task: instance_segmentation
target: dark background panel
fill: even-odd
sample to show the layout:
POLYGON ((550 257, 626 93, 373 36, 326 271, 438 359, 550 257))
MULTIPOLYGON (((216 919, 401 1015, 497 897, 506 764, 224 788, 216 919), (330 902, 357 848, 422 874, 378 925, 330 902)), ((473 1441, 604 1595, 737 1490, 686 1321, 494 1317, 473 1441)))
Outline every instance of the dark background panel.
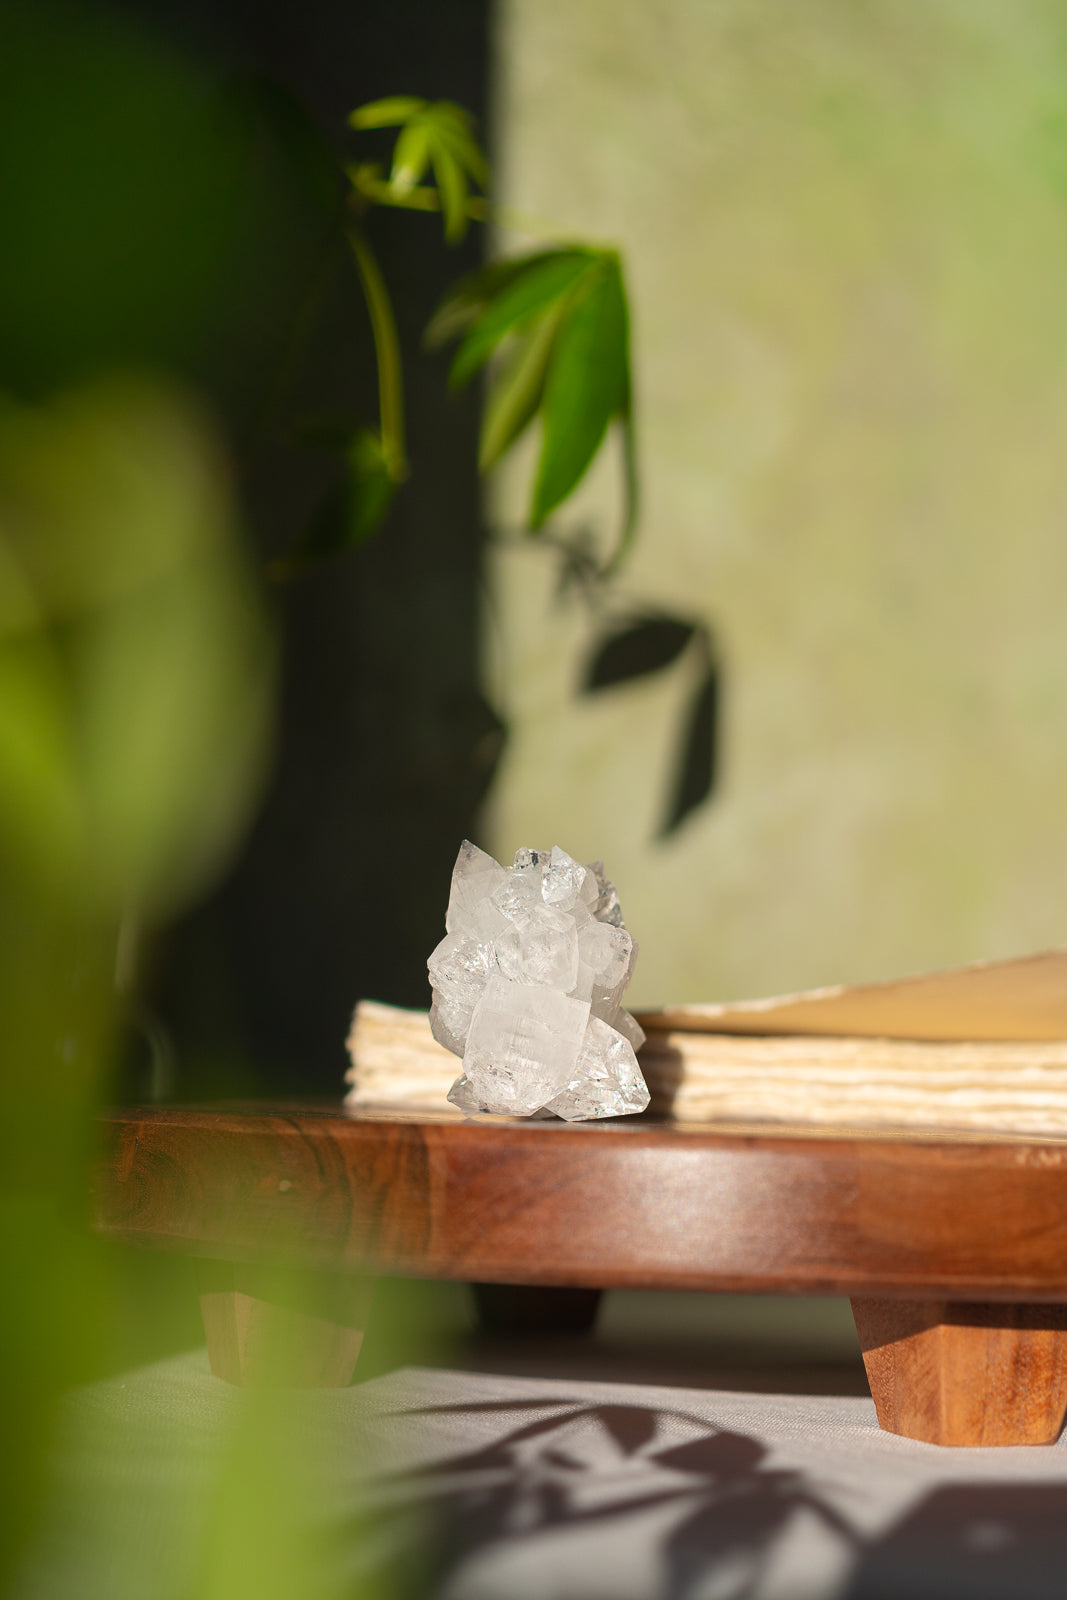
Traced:
MULTIPOLYGON (((126 1078, 174 1095, 225 1094, 257 1083, 273 1090, 331 1091, 340 1087, 348 1019, 357 997, 427 1005, 426 957, 441 934, 450 868, 461 838, 472 833, 502 734, 480 691, 478 628, 482 527, 476 461, 477 396, 446 391, 447 355, 423 350, 422 332, 446 285, 481 259, 485 241, 475 229, 460 248, 445 249, 434 217, 378 212, 367 223, 393 296, 405 359, 411 476, 372 543, 272 592, 281 635, 282 660, 275 764, 260 811, 238 860, 212 898, 174 927, 152 953, 151 1006, 168 1044, 165 1071, 136 1032, 126 1078)), ((293 258, 283 287, 263 314, 257 358, 220 365, 209 378, 230 430, 252 538, 265 567, 306 524, 337 475, 328 455, 293 441, 292 415, 374 421, 377 397, 370 334, 355 275, 336 241, 329 154, 369 149, 344 128, 347 111, 368 100, 402 91, 457 100, 475 112, 486 134, 491 10, 484 0, 400 0, 368 7, 321 0, 302 6, 156 0, 130 8, 254 103, 264 122, 255 180, 301 237, 283 241, 293 258), (308 297, 318 295, 322 316, 299 360, 291 359, 292 333, 308 297)))

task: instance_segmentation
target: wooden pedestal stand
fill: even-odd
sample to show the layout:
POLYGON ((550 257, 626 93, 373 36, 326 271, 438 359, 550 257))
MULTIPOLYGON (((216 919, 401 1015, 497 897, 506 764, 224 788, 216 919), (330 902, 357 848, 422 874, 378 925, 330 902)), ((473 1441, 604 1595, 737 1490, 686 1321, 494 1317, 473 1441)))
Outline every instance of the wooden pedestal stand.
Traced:
POLYGON ((590 1322, 597 1289, 618 1287, 849 1294, 881 1426, 913 1438, 951 1445, 1032 1444, 1057 1438, 1067 1409, 1067 1143, 837 1134, 713 1128, 637 1119, 578 1124, 404 1115, 348 1115, 336 1106, 257 1105, 137 1109, 108 1114, 97 1188, 97 1226, 115 1238, 195 1256, 213 1371, 232 1382, 336 1385, 351 1381, 376 1273, 459 1279, 479 1284, 483 1314, 494 1326, 590 1322))
POLYGON ((853 1298, 852 1307, 879 1421, 882 1429, 936 1444, 972 1446, 1052 1443, 1059 1437, 1067 1407, 1067 1307, 1057 1305, 877 1300, 853 1298))
POLYGON ((200 1259, 196 1264, 200 1303, 212 1371, 229 1382, 241 1386, 341 1387, 351 1383, 373 1297, 374 1281, 363 1276, 200 1259))

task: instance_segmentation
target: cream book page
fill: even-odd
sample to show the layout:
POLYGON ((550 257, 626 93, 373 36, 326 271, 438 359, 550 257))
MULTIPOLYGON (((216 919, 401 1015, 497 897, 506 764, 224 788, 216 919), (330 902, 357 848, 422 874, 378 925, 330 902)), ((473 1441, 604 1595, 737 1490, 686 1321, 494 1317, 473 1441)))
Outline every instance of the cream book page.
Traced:
MULTIPOLYGON (((672 1007, 638 1016, 649 1037, 638 1058, 652 1097, 651 1110, 682 1121, 720 1124, 763 1123, 1025 1135, 1067 1137, 1067 949, 874 984, 819 989, 800 994, 731 1004, 672 1007)), ((364 1002, 357 1009, 352 1034, 349 1104, 357 1107, 399 1105, 449 1110, 445 1097, 461 1063, 432 1039, 427 1015, 364 1002)))
POLYGON ((638 1019, 647 1032, 675 1031, 765 1035, 792 1034, 911 1040, 1067 1040, 1067 947, 1002 961, 978 962, 964 967, 876 983, 820 989, 773 998, 724 1004, 688 1005, 641 1013, 638 1019))

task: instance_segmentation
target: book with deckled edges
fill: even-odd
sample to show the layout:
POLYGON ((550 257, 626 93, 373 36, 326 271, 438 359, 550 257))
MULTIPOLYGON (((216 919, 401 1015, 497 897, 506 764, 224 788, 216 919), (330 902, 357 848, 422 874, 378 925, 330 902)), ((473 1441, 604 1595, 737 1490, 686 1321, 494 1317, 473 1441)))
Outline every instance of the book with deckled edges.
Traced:
MULTIPOLYGON (((1067 1136, 1067 952, 1066 948, 886 982, 821 989, 755 1001, 673 1007, 637 1014, 648 1039, 637 1057, 652 1096, 650 1111, 690 1122, 754 1122, 1067 1136)), ((449 1111, 445 1096, 459 1069, 458 1059, 432 1039, 427 1014, 361 1001, 350 1034, 349 1104, 363 1108, 401 1106, 414 1110, 449 1111)))

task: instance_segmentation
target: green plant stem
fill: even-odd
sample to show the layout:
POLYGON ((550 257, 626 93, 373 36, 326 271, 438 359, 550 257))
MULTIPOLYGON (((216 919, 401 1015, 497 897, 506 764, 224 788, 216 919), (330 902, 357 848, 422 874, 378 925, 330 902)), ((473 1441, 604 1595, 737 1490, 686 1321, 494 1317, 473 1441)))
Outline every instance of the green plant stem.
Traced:
POLYGON ((354 222, 345 229, 363 289, 376 349, 379 385, 379 401, 382 453, 390 479, 395 482, 404 481, 408 471, 405 444, 403 377, 397 328, 387 289, 376 259, 362 230, 354 222))
POLYGON ((633 542, 637 526, 639 489, 635 433, 632 415, 622 418, 622 439, 625 507, 619 541, 614 553, 601 571, 601 579, 612 579, 622 565, 633 542))

